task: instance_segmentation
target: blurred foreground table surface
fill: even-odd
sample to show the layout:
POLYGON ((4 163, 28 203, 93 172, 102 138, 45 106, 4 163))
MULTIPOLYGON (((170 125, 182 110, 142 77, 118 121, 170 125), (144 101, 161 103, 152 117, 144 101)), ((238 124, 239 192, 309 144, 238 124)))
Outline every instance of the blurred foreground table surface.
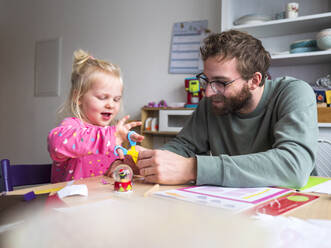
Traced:
MULTIPOLYGON (((246 214, 233 214, 219 208, 214 208, 177 200, 147 196, 145 192, 149 192, 155 185, 142 183, 141 178, 136 177, 133 181, 133 193, 114 193, 113 178, 100 176, 74 181, 74 185, 85 184, 88 189, 88 196, 68 196, 61 200, 68 206, 62 206, 55 209, 53 204, 51 208, 44 207, 36 208, 46 199, 51 199, 47 193, 30 202, 24 202, 21 195, 33 191, 46 192, 51 189, 58 189, 67 185, 67 182, 39 186, 16 190, 8 193, 7 201, 11 198, 19 198, 19 204, 24 205, 23 211, 28 208, 33 210, 22 220, 18 216, 22 209, 14 211, 11 226, 0 227, 0 247, 25 247, 29 248, 42 247, 125 247, 164 248, 169 247, 176 248, 188 247, 192 248, 211 247, 227 247, 236 248, 249 247, 260 248, 271 247, 275 248, 286 247, 292 247, 294 238, 294 248, 303 248, 302 244, 317 244, 313 247, 322 247, 329 236, 324 229, 319 229, 318 232, 324 232, 324 236, 322 237, 300 229, 301 224, 297 226, 298 221, 307 223, 299 219, 331 219, 331 197, 327 195, 322 195, 316 200, 288 212, 285 216, 292 216, 297 218, 282 218, 286 223, 279 223, 279 217, 273 225, 266 227, 267 222, 258 222, 246 214), (34 203, 39 204, 35 208, 34 203)), ((185 187, 183 184, 178 186, 160 186, 156 188, 160 191, 185 187)))
MULTIPOLYGON (((114 198, 114 197, 119 198, 117 197, 123 193, 114 193, 113 179, 105 176, 98 176, 75 181, 74 184, 86 184, 88 188, 88 196, 76 196, 66 197, 62 199, 68 206, 73 206, 82 205, 114 198), (104 184, 103 182, 107 182, 109 184, 104 184)), ((292 210, 285 214, 285 216, 291 216, 303 219, 327 219, 331 220, 331 195, 317 194, 321 197, 312 202, 292 210)), ((146 199, 146 193, 149 191, 148 197, 153 192, 149 192, 153 188, 155 184, 147 184, 142 182, 142 178, 136 176, 133 180, 133 192, 123 194, 127 194, 126 199, 138 200, 142 200, 146 199)), ((21 195, 31 191, 42 191, 50 189, 54 189, 66 186, 68 182, 61 182, 63 183, 52 184, 48 184, 35 187, 21 189, 10 192, 6 195, 21 195)), ((170 186, 161 185, 156 189, 160 191, 184 187, 184 185, 170 186)), ((160 201, 164 201, 164 199, 159 199, 160 201)))

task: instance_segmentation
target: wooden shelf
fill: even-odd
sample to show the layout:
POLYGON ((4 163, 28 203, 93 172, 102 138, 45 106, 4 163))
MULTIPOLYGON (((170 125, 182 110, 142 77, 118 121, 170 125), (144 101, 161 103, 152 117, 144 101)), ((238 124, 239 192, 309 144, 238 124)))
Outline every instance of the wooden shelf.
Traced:
POLYGON ((162 138, 162 137, 166 138, 175 136, 178 132, 172 132, 174 131, 168 132, 163 132, 155 131, 145 130, 145 123, 146 119, 150 117, 157 118, 159 117, 159 111, 162 110, 177 110, 183 112, 183 110, 187 110, 190 111, 195 110, 195 108, 175 107, 177 108, 169 107, 143 107, 141 110, 141 118, 142 124, 141 128, 140 133, 145 136, 145 138, 142 143, 141 145, 147 148, 153 148, 154 142, 153 141, 154 137, 162 138))

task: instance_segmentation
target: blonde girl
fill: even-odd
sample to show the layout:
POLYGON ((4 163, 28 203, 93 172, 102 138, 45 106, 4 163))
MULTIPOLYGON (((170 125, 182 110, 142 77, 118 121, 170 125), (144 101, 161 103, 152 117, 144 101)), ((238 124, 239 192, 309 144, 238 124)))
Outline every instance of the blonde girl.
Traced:
MULTIPOLYGON (((123 88, 123 82, 120 69, 118 66, 102 60, 97 59, 81 49, 74 52, 73 70, 71 77, 71 89, 67 102, 59 112, 69 114, 70 117, 65 118, 59 126, 50 131, 48 138, 48 150, 53 161, 52 174, 51 179, 52 183, 101 175, 108 171, 113 162, 120 157, 122 160, 124 157, 122 151, 118 149, 119 157, 114 155, 114 146, 122 144, 131 128, 142 124, 139 122, 125 123, 130 116, 126 116, 117 122, 115 118, 120 111, 123 88)), ((139 142, 143 140, 143 136, 135 134, 131 136, 132 140, 139 142)))

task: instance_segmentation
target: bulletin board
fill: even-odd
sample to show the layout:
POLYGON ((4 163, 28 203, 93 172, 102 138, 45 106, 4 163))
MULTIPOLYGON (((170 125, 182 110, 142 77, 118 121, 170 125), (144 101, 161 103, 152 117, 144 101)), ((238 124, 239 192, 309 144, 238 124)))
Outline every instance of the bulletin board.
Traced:
POLYGON ((208 30, 208 20, 199 20, 201 21, 179 22, 174 24, 173 26, 171 46, 170 56, 169 71, 170 74, 192 74, 201 72, 203 70, 203 66, 202 61, 200 57, 200 48, 202 40, 206 37, 208 30))

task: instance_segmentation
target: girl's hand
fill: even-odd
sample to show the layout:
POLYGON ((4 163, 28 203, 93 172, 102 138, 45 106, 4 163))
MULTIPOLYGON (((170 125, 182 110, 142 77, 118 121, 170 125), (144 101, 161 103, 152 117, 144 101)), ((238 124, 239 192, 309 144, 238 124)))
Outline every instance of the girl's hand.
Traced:
MULTIPOLYGON (((122 145, 123 142, 129 139, 128 138, 127 136, 131 128, 142 125, 142 122, 139 121, 137 122, 124 123, 129 119, 129 115, 127 115, 118 122, 116 126, 116 135, 115 133, 116 139, 116 145, 122 145)), ((131 140, 137 142, 141 142, 144 138, 145 137, 136 133, 131 135, 131 140)), ((124 155, 122 150, 120 149, 117 150, 117 151, 119 155, 120 159, 124 159, 124 155)))

